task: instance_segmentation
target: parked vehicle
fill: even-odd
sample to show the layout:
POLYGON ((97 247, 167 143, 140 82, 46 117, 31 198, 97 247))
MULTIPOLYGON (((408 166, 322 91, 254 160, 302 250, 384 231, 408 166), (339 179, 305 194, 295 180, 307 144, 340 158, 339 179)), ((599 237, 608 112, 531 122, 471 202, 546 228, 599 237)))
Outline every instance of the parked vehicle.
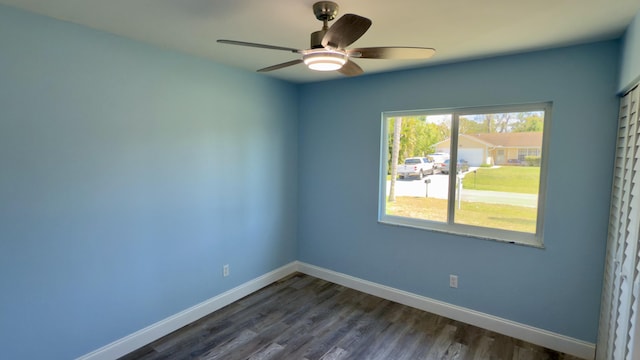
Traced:
MULTIPOLYGON (((469 166, 468 162, 462 159, 458 159, 456 167, 457 169, 457 173, 462 173, 468 171, 469 171, 469 166)), ((441 170, 442 173, 447 174, 450 172, 450 160, 448 159, 446 160, 445 160, 443 168, 441 170)))
POLYGON ((426 156, 433 161, 434 167, 434 172, 436 171, 440 171, 444 166, 444 162, 450 158, 449 153, 437 152, 438 153, 433 153, 426 156))
POLYGON ((398 165, 397 172, 400 179, 407 177, 416 176, 420 179, 425 175, 434 173, 434 164, 432 160, 428 158, 424 157, 414 157, 405 159, 404 165, 398 165))

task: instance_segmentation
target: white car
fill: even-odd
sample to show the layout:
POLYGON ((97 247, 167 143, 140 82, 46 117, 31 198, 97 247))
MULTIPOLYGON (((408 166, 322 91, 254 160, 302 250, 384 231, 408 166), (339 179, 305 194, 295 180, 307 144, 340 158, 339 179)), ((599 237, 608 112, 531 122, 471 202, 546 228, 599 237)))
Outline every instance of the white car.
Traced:
POLYGON ((434 170, 437 170, 442 171, 442 170, 445 166, 445 161, 449 160, 450 157, 448 153, 438 152, 439 153, 435 153, 427 155, 428 159, 429 157, 433 162, 434 166, 434 170))

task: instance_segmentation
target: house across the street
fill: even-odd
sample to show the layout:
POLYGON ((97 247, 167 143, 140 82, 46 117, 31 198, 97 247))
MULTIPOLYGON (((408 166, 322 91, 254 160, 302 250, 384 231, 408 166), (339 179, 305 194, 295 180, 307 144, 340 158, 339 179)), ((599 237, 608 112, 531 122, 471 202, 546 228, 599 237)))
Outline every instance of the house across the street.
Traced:
MULTIPOLYGON (((458 158, 466 160, 471 166, 479 166, 483 164, 498 165, 515 165, 524 163, 527 156, 541 156, 542 132, 515 132, 513 133, 493 133, 471 134, 460 134, 458 142, 458 158)), ((450 138, 436 144, 435 143, 436 151, 441 152, 449 152, 450 146, 450 138)))

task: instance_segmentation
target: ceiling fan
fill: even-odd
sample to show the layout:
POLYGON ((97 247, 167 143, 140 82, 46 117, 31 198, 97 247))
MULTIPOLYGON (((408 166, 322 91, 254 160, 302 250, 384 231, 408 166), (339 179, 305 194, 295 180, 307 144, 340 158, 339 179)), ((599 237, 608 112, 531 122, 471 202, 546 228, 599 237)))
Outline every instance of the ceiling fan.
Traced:
POLYGON ((328 22, 334 20, 338 13, 338 4, 330 1, 321 1, 313 4, 313 11, 317 19, 323 22, 323 26, 321 30, 311 33, 311 48, 302 50, 286 47, 240 41, 220 39, 216 42, 227 44, 286 51, 302 55, 302 58, 256 70, 260 72, 267 72, 303 63, 311 70, 322 71, 337 71, 346 76, 355 76, 364 73, 363 69, 352 60, 353 58, 368 59, 427 59, 435 54, 435 49, 420 47, 373 47, 345 49, 360 38, 369 28, 372 23, 370 19, 354 14, 346 14, 339 18, 332 26, 328 28, 328 22))

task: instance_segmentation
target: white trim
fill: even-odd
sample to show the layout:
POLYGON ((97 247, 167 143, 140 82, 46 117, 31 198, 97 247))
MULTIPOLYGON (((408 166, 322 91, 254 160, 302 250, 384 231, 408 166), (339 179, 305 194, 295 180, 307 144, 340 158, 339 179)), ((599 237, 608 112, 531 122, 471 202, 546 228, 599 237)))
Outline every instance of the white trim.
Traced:
POLYGON ((587 342, 549 331, 477 311, 436 300, 379 284, 298 261, 297 266, 298 271, 318 278, 412 307, 512 337, 541 346, 585 359, 594 359, 595 353, 595 344, 587 342))
POLYGON ((298 261, 294 261, 284 266, 243 284, 158 322, 81 357, 76 360, 109 360, 121 357, 219 309, 297 271, 328 281, 376 296, 499 333, 558 351, 586 359, 593 359, 595 354, 595 344, 583 341, 559 334, 473 310, 404 291, 298 261))
POLYGON ((78 358, 77 360, 111 360, 123 356, 211 313, 297 271, 298 263, 293 262, 236 287, 158 322, 78 358))

